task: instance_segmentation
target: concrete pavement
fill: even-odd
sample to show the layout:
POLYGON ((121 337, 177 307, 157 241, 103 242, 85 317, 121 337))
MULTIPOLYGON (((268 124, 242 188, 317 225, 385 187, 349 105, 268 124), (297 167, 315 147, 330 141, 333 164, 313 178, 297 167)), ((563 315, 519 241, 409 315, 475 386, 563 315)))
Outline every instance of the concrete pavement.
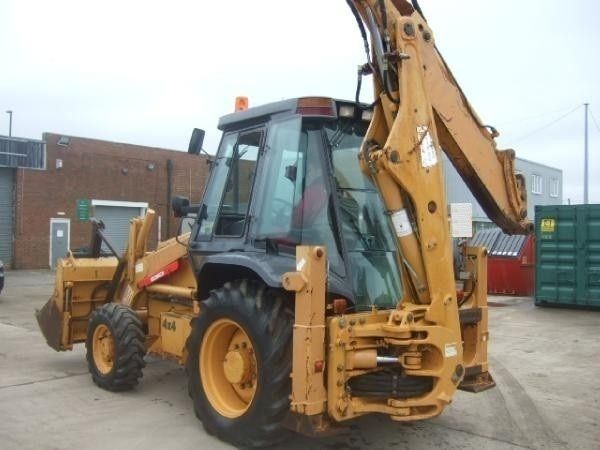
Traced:
MULTIPOLYGON (((336 436, 316 439, 295 435, 285 445, 285 449, 329 449, 333 450, 427 448, 458 449, 505 449, 520 448, 543 449, 598 449, 600 443, 600 312, 536 308, 530 298, 495 298, 490 314, 492 371, 498 387, 478 395, 459 391, 450 407, 438 419, 406 425, 396 424, 384 416, 372 416, 354 421, 348 430, 336 436)), ((82 345, 72 352, 58 353, 47 347, 33 315, 34 309, 42 306, 52 292, 53 274, 48 271, 16 271, 6 273, 6 289, 0 296, 0 449, 93 449, 116 448, 142 449, 155 448, 181 449, 194 448, 218 449, 232 447, 207 435, 193 413, 183 369, 173 363, 150 358, 139 386, 133 391, 117 394, 104 391, 94 386, 88 373, 82 345)))

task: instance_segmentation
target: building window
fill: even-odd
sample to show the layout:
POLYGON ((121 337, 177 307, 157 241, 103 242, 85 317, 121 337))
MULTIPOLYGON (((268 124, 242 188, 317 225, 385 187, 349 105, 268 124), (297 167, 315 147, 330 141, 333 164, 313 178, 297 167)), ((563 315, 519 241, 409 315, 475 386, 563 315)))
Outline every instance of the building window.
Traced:
POLYGON ((559 180, 553 177, 550 181, 550 196, 556 198, 559 196, 559 180))
POLYGON ((532 174, 531 177, 531 192, 534 194, 542 194, 543 192, 543 180, 542 176, 536 174, 532 174))
POLYGON ((67 136, 61 136, 58 141, 57 144, 61 146, 68 146, 70 142, 70 138, 67 136))

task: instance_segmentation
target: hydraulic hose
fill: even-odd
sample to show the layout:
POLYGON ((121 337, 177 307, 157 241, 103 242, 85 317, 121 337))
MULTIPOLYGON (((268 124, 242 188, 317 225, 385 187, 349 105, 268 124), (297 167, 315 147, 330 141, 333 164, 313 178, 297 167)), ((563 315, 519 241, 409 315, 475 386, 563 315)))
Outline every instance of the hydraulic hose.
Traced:
POLYGON ((418 0, 412 0, 413 6, 416 11, 421 15, 426 22, 427 22, 427 20, 418 2, 418 0))

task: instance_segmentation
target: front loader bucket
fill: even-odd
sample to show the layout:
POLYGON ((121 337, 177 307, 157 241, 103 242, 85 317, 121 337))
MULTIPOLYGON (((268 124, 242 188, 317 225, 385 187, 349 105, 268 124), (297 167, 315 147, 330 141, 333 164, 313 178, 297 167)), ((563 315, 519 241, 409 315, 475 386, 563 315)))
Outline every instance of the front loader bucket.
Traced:
POLYGON ((57 351, 71 350, 74 343, 85 342, 89 316, 94 309, 106 301, 106 295, 118 264, 117 258, 102 258, 71 258, 59 259, 56 268, 54 293, 45 305, 35 313, 40 328, 49 346, 57 351))
POLYGON ((49 346, 57 351, 65 350, 67 349, 61 347, 61 338, 63 326, 62 321, 63 314, 58 309, 55 296, 52 296, 48 301, 41 309, 37 309, 35 314, 40 328, 49 346))

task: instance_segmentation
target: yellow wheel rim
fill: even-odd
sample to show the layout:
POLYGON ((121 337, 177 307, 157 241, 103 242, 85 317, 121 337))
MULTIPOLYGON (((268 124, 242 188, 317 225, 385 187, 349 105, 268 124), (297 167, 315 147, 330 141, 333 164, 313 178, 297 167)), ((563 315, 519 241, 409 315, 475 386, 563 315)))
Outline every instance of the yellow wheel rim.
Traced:
POLYGON ((102 324, 96 327, 93 334, 92 344, 93 346, 93 357, 95 365, 99 372, 105 375, 111 372, 114 365, 114 358, 115 354, 114 347, 114 339, 111 331, 106 325, 102 324))
POLYGON ((242 327, 231 319, 219 319, 210 325, 204 335, 200 349, 199 368, 203 389, 212 407, 221 415, 228 418, 237 418, 243 415, 248 409, 255 395, 257 383, 257 366, 254 348, 250 339, 242 327))

